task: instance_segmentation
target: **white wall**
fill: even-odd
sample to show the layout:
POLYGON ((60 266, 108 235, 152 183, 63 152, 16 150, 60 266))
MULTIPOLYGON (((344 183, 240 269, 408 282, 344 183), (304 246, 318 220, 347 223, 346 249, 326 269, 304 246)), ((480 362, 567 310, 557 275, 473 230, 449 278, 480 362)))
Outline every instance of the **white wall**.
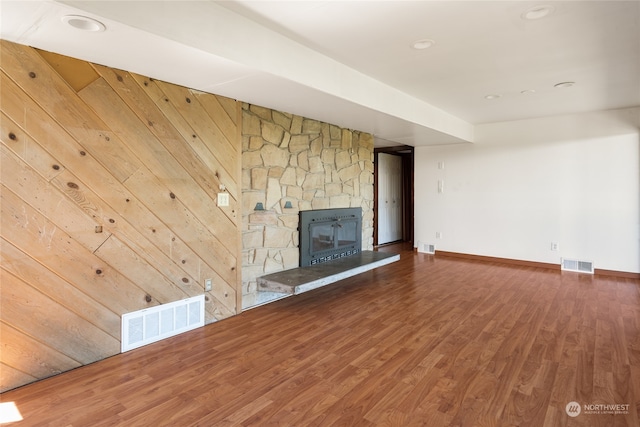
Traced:
POLYGON ((561 257, 592 261, 597 269, 640 273, 640 108, 628 109, 480 125, 476 126, 476 143, 442 147, 416 147, 415 239, 421 251, 421 243, 436 244, 436 250, 559 264, 561 257), (551 242, 559 242, 559 252, 551 251, 551 242), (438 194, 438 180, 444 181, 444 191, 438 194))

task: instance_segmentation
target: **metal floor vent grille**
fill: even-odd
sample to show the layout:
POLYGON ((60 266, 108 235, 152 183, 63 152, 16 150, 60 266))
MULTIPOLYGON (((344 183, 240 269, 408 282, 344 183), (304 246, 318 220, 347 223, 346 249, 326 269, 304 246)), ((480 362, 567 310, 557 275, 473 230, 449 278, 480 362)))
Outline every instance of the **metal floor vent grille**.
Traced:
POLYGON ((569 259, 565 259, 563 258, 561 262, 561 269, 565 271, 569 271, 585 273, 594 274, 594 267, 593 262, 588 261, 584 261, 569 259))
POLYGON ((435 249, 436 251, 435 245, 421 242, 418 246, 418 251, 424 253, 431 254, 435 254, 435 249))
POLYGON ((204 326, 204 295, 197 296, 153 307, 122 315, 122 338, 121 351, 124 352, 161 340, 199 327, 204 326))

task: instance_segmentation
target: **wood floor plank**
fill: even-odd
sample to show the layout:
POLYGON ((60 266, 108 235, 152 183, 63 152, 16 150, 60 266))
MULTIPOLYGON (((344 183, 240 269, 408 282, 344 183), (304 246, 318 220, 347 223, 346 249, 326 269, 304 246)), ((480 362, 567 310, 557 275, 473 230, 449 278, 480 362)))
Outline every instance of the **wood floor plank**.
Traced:
POLYGON ((313 291, 255 308, 220 322, 2 394, 2 401, 15 401, 29 425, 224 426, 545 426, 638 426, 640 404, 640 281, 629 279, 604 279, 535 268, 431 256, 404 250, 398 262, 313 291), (629 405, 628 413, 614 414, 585 413, 570 419, 564 408, 573 400, 580 404, 629 405))

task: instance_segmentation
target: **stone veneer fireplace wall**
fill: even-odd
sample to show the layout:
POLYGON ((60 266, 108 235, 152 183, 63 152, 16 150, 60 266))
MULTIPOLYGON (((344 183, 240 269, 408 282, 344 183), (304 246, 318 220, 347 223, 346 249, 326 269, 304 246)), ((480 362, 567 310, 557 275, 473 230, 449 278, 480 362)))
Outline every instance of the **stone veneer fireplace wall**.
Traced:
POLYGON ((374 200, 373 177, 373 136, 367 133, 341 128, 334 125, 249 104, 243 104, 243 115, 242 194, 243 198, 242 227, 242 246, 243 307, 248 308, 261 302, 258 295, 256 278, 262 275, 298 267, 299 263, 298 240, 298 214, 300 210, 357 207, 362 207, 362 250, 373 250, 373 208, 374 200), (262 204, 264 210, 254 210, 258 203, 262 204))

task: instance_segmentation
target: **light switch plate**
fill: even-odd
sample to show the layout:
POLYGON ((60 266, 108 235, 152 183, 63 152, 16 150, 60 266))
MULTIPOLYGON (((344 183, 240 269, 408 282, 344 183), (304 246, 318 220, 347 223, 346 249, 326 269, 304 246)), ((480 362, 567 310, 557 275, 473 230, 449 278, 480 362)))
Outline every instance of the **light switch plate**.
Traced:
POLYGON ((230 202, 229 193, 218 193, 217 196, 217 205, 221 207, 229 206, 230 202))

